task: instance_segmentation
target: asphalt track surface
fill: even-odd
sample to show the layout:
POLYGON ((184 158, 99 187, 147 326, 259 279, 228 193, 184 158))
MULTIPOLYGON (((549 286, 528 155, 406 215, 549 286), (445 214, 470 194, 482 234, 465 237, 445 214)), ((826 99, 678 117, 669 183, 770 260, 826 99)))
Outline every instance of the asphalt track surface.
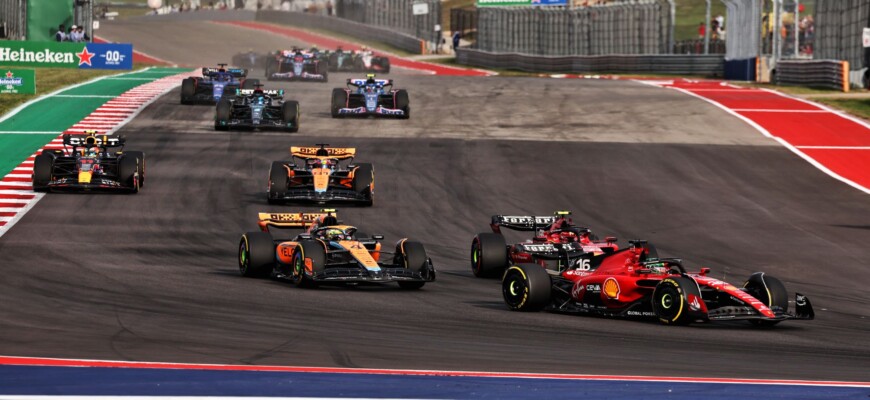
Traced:
MULTIPOLYGON (((719 109, 677 92, 624 81, 591 81, 532 78, 458 78, 425 76, 397 71, 390 76, 411 92, 412 116, 408 121, 334 120, 327 115, 329 91, 337 83, 278 83, 303 105, 300 133, 212 132, 213 108, 178 105, 178 89, 158 100, 119 133, 128 135, 129 149, 147 152, 148 184, 138 196, 49 194, 0 240, 0 355, 177 362, 567 373, 869 381, 867 244, 870 240, 870 204, 866 195, 834 180, 719 109), (468 258, 471 237, 487 229, 490 214, 547 213, 572 208, 576 222, 592 227, 597 234, 651 240, 663 256, 680 256, 691 266, 711 266, 714 275, 740 285, 751 272, 766 271, 813 300, 816 321, 784 323, 772 329, 756 329, 745 323, 667 327, 656 323, 509 311, 503 305, 498 281, 472 278, 468 258), (281 282, 240 278, 235 256, 240 233, 254 229, 257 211, 317 210, 310 206, 270 206, 265 203, 266 174, 271 161, 286 158, 289 146, 322 142, 358 148, 359 160, 375 164, 376 195, 374 208, 339 208, 342 220, 387 237, 387 244, 406 236, 424 242, 438 270, 438 281, 411 293, 392 286, 303 290, 281 282)), ((152 56, 208 66, 249 47, 289 47, 286 39, 212 23, 141 23, 104 26, 101 34, 114 41, 130 41, 152 56)))

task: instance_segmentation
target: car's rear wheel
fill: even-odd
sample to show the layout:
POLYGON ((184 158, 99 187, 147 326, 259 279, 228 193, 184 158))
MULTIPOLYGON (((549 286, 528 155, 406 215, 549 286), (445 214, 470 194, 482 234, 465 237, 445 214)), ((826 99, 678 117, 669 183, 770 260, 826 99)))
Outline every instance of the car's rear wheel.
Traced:
POLYGON ((698 302, 702 301, 700 292, 696 283, 691 279, 684 277, 669 277, 662 280, 655 288, 652 297, 652 307, 655 314, 661 323, 671 325, 685 325, 700 317, 699 310, 692 310, 691 302, 698 302))
POLYGON ((221 98, 218 103, 216 107, 215 130, 220 131, 225 131, 229 130, 229 124, 231 116, 231 110, 232 106, 229 100, 225 98, 221 98))
POLYGON ((471 267, 472 271, 475 276, 485 278, 499 276, 508 264, 507 248, 505 240, 502 235, 494 233, 479 233, 473 240, 471 248, 471 267))
POLYGON ((347 107, 348 98, 348 94, 346 90, 340 88, 336 88, 332 90, 331 111, 331 115, 333 118, 337 118, 340 116, 339 112, 341 108, 347 107))
POLYGON ((382 73, 386 73, 385 74, 390 72, 390 59, 385 57, 381 59, 382 73))
POLYGON ((33 190, 37 192, 43 192, 48 190, 48 185, 51 179, 54 161, 55 157, 49 154, 41 154, 35 157, 32 178, 32 182, 33 190))
POLYGON ((195 96, 196 87, 196 83, 193 78, 186 78, 182 81, 181 96, 181 104, 192 104, 195 96))
POLYGON ((139 170, 140 168, 138 160, 135 156, 125 154, 121 154, 119 161, 119 182, 128 188, 132 194, 138 193, 140 187, 139 170))
POLYGON ((407 91, 403 89, 399 89, 395 94, 396 98, 396 107, 400 109, 404 112, 403 119, 408 119, 410 116, 410 106, 409 95, 407 91))
POLYGON ((308 288, 313 288, 318 285, 310 276, 305 273, 307 268, 312 276, 322 272, 325 268, 326 258, 326 253, 323 244, 316 240, 304 240, 299 243, 294 255, 293 262, 292 281, 297 287, 308 288), (306 259, 310 259, 310 269, 306 264, 306 259))
MULTIPOLYGON (((743 287, 747 292, 770 308, 776 315, 782 315, 787 313, 789 309, 788 296, 787 290, 782 282, 776 278, 761 272, 758 272, 751 275, 745 283, 743 287)), ((772 326, 777 324, 781 321, 761 320, 750 320, 751 323, 758 326, 772 326)))
POLYGON ((369 163, 360 163, 354 171, 354 174, 352 183, 354 191, 363 194, 367 199, 364 205, 372 206, 373 202, 374 172, 373 165, 369 163))
POLYGON ((240 240, 238 258, 240 275, 247 277, 267 277, 272 273, 275 263, 275 246, 273 238, 269 232, 255 231, 245 233, 240 240))
MULTIPOLYGON (((430 273, 428 259, 425 249, 422 243, 414 241, 405 240, 397 244, 394 261, 394 264, 404 266, 405 269, 419 273, 424 279, 428 278, 430 273)), ((398 284, 402 289, 413 290, 420 289, 425 285, 426 281, 399 281, 398 284)))
POLYGON ((551 278, 544 268, 536 264, 521 264, 511 266, 506 270, 502 280, 502 284, 503 298, 506 304, 511 310, 518 311, 539 311, 546 307, 550 302, 551 290, 551 278))
POLYGON ((284 121, 285 131, 293 133, 294 132, 298 132, 300 124, 300 107, 298 101, 285 101, 282 105, 282 114, 284 121))
POLYGON ((128 157, 133 157, 137 158, 139 167, 138 171, 139 181, 139 186, 140 188, 144 187, 145 181, 145 173, 146 169, 145 156, 144 152, 138 151, 126 151, 122 153, 128 157))
POLYGON ((277 203, 276 196, 286 192, 288 188, 288 174, 284 162, 274 161, 271 166, 269 176, 269 191, 268 202, 271 204, 277 203))

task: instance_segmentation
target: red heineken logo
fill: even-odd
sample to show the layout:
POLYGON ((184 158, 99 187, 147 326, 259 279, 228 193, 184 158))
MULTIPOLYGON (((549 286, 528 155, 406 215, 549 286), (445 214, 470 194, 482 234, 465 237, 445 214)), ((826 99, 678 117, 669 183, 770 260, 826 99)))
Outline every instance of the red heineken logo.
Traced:
POLYGON ((7 71, 6 76, 6 78, 10 79, 14 77, 14 75, 11 71, 7 71))
POLYGON ((76 55, 79 59, 79 63, 78 65, 86 64, 90 66, 92 66, 91 62, 91 58, 96 54, 94 53, 89 53, 89 52, 86 45, 81 53, 76 53, 76 55))

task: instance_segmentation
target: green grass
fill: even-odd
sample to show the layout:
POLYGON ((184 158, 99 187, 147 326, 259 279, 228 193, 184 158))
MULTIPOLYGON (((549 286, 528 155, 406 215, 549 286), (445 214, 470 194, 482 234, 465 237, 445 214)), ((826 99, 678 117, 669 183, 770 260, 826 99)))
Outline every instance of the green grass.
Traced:
MULTIPOLYGON (((44 94, 52 92, 63 87, 83 82, 100 76, 116 74, 124 71, 102 70, 85 70, 69 68, 42 68, 34 67, 36 74, 36 82, 37 94, 33 95, 6 95, 0 96, 0 116, 4 115, 10 110, 28 101, 44 94)), ((138 69, 144 66, 136 64, 133 69, 138 69)), ((0 69, 10 67, 0 65, 0 69)))
POLYGON ((870 99, 856 99, 834 98, 813 98, 812 100, 844 111, 861 118, 870 120, 870 99))
POLYGON ((775 90, 792 95, 830 95, 843 93, 841 92, 843 91, 823 88, 817 88, 802 86, 781 86, 767 83, 743 82, 736 81, 731 83, 741 86, 763 88, 775 90))

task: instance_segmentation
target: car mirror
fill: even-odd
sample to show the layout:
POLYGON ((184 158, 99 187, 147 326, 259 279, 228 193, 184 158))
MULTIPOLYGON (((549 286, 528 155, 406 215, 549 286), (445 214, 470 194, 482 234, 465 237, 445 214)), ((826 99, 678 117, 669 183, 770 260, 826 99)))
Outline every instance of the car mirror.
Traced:
POLYGON ((382 235, 372 235, 372 239, 377 240, 383 240, 384 238, 384 236, 382 235))
POLYGON ((300 234, 298 235, 299 239, 304 240, 309 240, 311 239, 311 235, 306 233, 302 234, 300 234))

